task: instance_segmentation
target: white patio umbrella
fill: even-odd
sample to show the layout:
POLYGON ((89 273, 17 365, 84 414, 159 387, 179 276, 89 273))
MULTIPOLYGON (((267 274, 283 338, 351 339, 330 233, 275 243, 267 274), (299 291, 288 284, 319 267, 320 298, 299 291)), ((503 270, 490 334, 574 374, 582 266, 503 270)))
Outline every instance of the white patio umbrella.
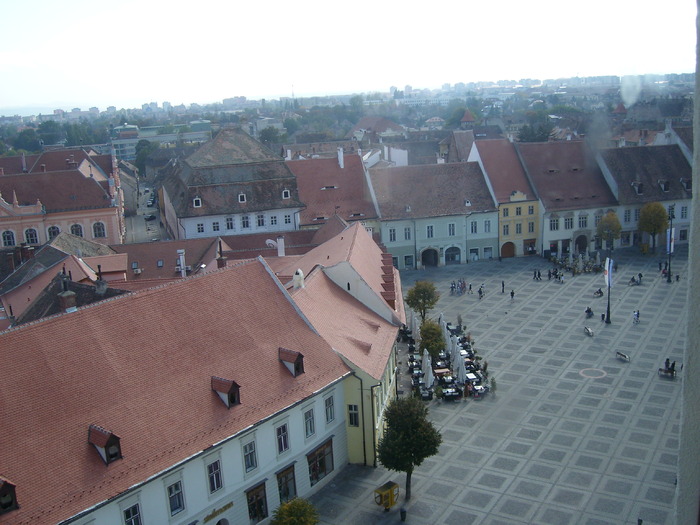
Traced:
POLYGON ((422 367, 421 369, 424 374, 424 378, 428 375, 428 371, 432 372, 432 364, 430 354, 429 354, 427 349, 424 349, 422 360, 422 367))
POLYGON ((458 344, 458 340, 457 336, 453 335, 452 335, 450 339, 450 353, 451 363, 455 363, 460 354, 459 353, 458 344))
POLYGON ((595 263, 597 267, 598 266, 600 265, 600 251, 596 251, 595 263))
POLYGON ((434 380, 434 376, 433 372, 432 367, 428 367, 428 370, 424 377, 425 384, 426 388, 430 388, 433 386, 434 380))
POLYGON ((465 362, 463 358, 459 358, 458 361, 456 373, 457 381, 463 385, 466 381, 466 367, 465 362))

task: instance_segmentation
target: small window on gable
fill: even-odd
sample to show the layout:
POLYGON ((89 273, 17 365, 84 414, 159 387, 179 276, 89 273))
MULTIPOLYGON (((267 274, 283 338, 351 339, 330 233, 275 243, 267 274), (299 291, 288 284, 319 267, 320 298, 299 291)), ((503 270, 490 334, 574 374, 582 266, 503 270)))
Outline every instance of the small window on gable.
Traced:
POLYGON ((658 182, 660 189, 664 192, 668 192, 669 190, 669 184, 668 180, 662 179, 661 178, 658 182))
POLYGON ((238 202, 241 203, 245 203, 246 201, 246 197, 245 193, 240 193, 238 196, 238 202))
POLYGON ((692 191, 692 179, 685 178, 681 178, 680 181, 686 191, 692 191))
POLYGON ((5 478, 0 477, 0 515, 19 508, 16 498, 16 490, 15 485, 5 478))
POLYGON ((158 268, 162 268, 164 265, 164 261, 163 259, 159 259, 157 262, 157 266, 158 268))
POLYGON ((139 268, 139 264, 138 261, 133 261, 131 265, 132 269, 136 269, 139 268))
POLYGON ((636 194, 639 195, 643 194, 643 183, 636 181, 632 183, 632 186, 635 191, 636 194))
POLYGON ((89 427, 88 440, 96 449, 102 459, 107 465, 117 460, 122 458, 120 444, 120 438, 111 432, 97 425, 91 424, 89 427))
POLYGON ((289 199, 291 198, 291 194, 290 190, 286 189, 284 189, 282 193, 282 198, 285 199, 289 199))
POLYGON ((240 386, 235 381, 221 378, 212 375, 211 380, 211 388, 220 398, 225 405, 229 408, 240 403, 240 386))
POLYGON ((199 208, 202 207, 202 201, 201 197, 195 197, 193 200, 193 205, 195 208, 199 208))
POLYGON ((304 373, 303 359, 304 355, 299 352, 279 347, 278 352, 279 358, 294 377, 304 373))

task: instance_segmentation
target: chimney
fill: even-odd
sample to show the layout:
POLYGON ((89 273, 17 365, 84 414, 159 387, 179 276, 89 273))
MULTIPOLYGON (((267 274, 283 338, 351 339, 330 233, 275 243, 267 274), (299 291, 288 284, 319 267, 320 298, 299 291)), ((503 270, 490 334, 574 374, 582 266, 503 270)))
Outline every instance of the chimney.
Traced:
POLYGON ((77 301, 75 292, 68 290, 62 292, 58 294, 59 300, 60 308, 67 313, 76 311, 76 307, 77 301))
POLYGON ((339 165, 341 169, 344 169, 344 156, 343 149, 344 148, 340 147, 338 149, 337 147, 338 161, 339 165))
POLYGON ((46 164, 41 164, 40 166, 41 172, 46 172, 46 164))
POLYGON ((178 260, 178 269, 182 278, 186 277, 185 253, 185 249, 179 249, 177 250, 178 260))
POLYGON ((4 175, 4 168, 2 167, 0 167, 0 176, 4 175))
POLYGON ((277 256, 280 257, 284 257, 285 255, 285 244, 284 237, 282 236, 278 236, 277 239, 277 256))
POLYGON ((223 256, 222 246, 222 242, 223 241, 219 240, 218 245, 218 255, 216 260, 217 264, 217 269, 220 269, 226 267, 226 260, 227 258, 223 256))
POLYGON ((287 149, 286 152, 286 160, 292 160, 292 158, 291 149, 287 149))
POLYGON ((102 279, 98 279, 95 283, 96 293, 99 296, 103 296, 106 292, 108 287, 108 283, 102 279))
POLYGON ((294 289, 303 288, 305 287, 304 282, 304 275, 301 269, 297 269, 293 277, 293 287, 294 289))

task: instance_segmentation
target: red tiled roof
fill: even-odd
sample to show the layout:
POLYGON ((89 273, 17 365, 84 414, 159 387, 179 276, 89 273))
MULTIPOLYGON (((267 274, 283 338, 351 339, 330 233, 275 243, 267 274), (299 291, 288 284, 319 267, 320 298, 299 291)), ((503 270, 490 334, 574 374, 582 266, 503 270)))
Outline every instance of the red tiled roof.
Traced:
POLYGON ((327 158, 289 161, 287 164, 296 177, 300 200, 307 206, 300 214, 300 222, 302 226, 313 226, 322 224, 336 213, 346 221, 374 219, 377 215, 372 202, 361 157, 357 155, 344 155, 344 168, 340 167, 338 158, 327 158), (317 220, 320 216, 325 219, 317 220))
POLYGON ((347 367, 305 320, 260 259, 120 297, 0 333, 0 358, 3 363, 3 386, 0 390, 0 450, 0 472, 16 483, 19 509, 0 515, 0 525, 53 524, 118 495, 183 460, 309 396, 349 373, 347 367), (107 467, 89 443, 86 428, 95 422, 119 436, 124 457, 107 467), (212 375, 234 380, 240 385, 241 403, 228 410, 210 389, 212 375), (293 378, 278 358, 278 347, 303 350, 306 373, 293 378))
POLYGON ((483 164, 485 173, 491 183, 497 202, 502 203, 510 202, 510 196, 515 191, 522 192, 530 200, 536 200, 535 195, 527 179, 512 142, 505 139, 487 139, 474 142, 483 164))
POLYGON ((568 210, 615 206, 617 202, 593 156, 584 141, 564 141, 562 142, 530 143, 517 143, 516 147, 534 188, 547 211, 568 210))

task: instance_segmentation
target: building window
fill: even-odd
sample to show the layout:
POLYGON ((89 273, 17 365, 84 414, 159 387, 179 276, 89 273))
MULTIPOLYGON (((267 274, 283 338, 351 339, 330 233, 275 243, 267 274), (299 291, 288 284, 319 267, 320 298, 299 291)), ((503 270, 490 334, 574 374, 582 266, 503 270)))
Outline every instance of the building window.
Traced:
POLYGON ((241 227, 245 229, 250 228, 250 221, 249 216, 245 215, 241 217, 241 227))
POLYGON ((411 239, 411 228, 409 227, 405 227, 404 230, 404 238, 406 241, 410 241, 411 239))
POLYGON ((348 404, 348 422, 349 426, 358 427, 359 425, 359 412, 358 405, 354 404, 348 404))
POLYGON ((277 225, 277 217, 278 216, 274 215, 270 217, 270 224, 273 226, 277 225))
POLYGON ((330 423, 335 420, 334 405, 334 398, 331 396, 325 399, 325 411, 326 423, 330 423))
POLYGON ((93 237, 96 238, 102 238, 106 237, 106 231, 104 223, 100 222, 98 222, 93 224, 93 237))
MULTIPOLYGON (((485 220, 484 223, 484 233, 490 233, 490 220, 485 220)), ((476 233, 476 230, 475 232, 472 233, 476 233)))
POLYGON ((502 228, 503 234, 503 236, 508 236, 509 234, 509 226, 508 224, 504 224, 502 228))
POLYGON ((405 255, 404 258, 404 268, 407 269, 413 269, 414 267, 414 259, 412 255, 405 255))
POLYGON ((218 221, 214 221, 212 224, 212 229, 215 233, 216 232, 220 231, 220 224, 218 221))
POLYGON ((202 202, 201 198, 197 197, 196 196, 193 200, 193 205, 195 208, 199 208, 202 206, 202 202))
POLYGON ((25 231, 25 239, 26 243, 31 244, 38 244, 38 233, 36 229, 31 228, 26 230, 25 231))
POLYGON ((687 219, 688 215, 688 206, 681 206, 681 219, 687 219))
POLYGON ((554 231, 559 230, 559 219, 557 218, 550 218, 550 231, 554 231))
POLYGON ((226 217, 226 229, 229 230, 233 230, 234 228, 234 218, 232 217, 226 217))
POLYGON ((264 227, 265 225, 265 216, 262 214, 258 214, 257 217, 257 226, 260 227, 264 227))
POLYGON ((278 454, 282 454, 289 449, 289 444, 288 427, 286 423, 279 426, 276 430, 277 448, 278 454))
POLYGON ((594 220, 594 224, 596 228, 602 219, 602 215, 595 215, 594 220))
POLYGON ((315 484, 333 471, 333 456, 332 441, 330 441, 320 446, 314 451, 307 455, 310 483, 312 487, 315 484))
POLYGON ((533 215, 534 213, 534 205, 529 205, 528 208, 528 215, 533 215))
POLYGON ((521 216, 522 212, 522 208, 519 206, 515 208, 515 212, 516 216, 521 216))
POLYGON ((74 235, 79 237, 83 237, 83 227, 79 224, 72 224, 70 228, 70 233, 74 235))
POLYGON ((142 525, 142 520, 141 518, 139 505, 138 503, 126 508, 123 512, 125 525, 142 525))
POLYGON ((503 208, 503 217, 508 217, 509 215, 509 209, 507 208, 503 208))
POLYGON ((56 226, 52 226, 48 228, 48 237, 50 241, 60 234, 60 228, 56 226))
POLYGON ((448 226, 448 236, 455 236, 455 224, 453 223, 449 223, 448 226))
POLYGON ((167 487, 168 498, 171 516, 175 515, 184 509, 184 499, 182 489, 182 485, 180 481, 175 482, 167 487))
POLYGON ((290 501, 296 497, 295 475, 294 468, 294 464, 277 474, 278 485, 280 500, 282 502, 290 501))
POLYGON ((470 232, 473 234, 477 234, 478 232, 478 228, 477 221, 471 221, 470 224, 470 232))
POLYGON ((308 438, 315 434, 315 427, 314 412, 312 408, 304 413, 304 419, 305 437, 308 438))
POLYGON ((389 242, 395 242, 396 240, 396 229, 394 228, 390 228, 389 231, 389 242))
POLYGON ((573 229, 573 217, 569 217, 565 218, 565 229, 568 230, 573 229))
POLYGON ((516 231, 515 232, 517 235, 522 234, 522 223, 517 223, 515 226, 516 231))
POLYGON ((261 483, 261 484, 246 492, 246 496, 247 500, 250 523, 257 523, 267 518, 268 514, 266 500, 265 483, 261 483))
POLYGON ((578 220, 579 228, 587 228, 587 216, 585 215, 581 215, 583 216, 579 216, 578 220))
POLYGON ((680 229, 682 230, 679 230, 679 241, 687 241, 688 239, 688 230, 684 229, 680 229))
POLYGON ((291 224, 291 215, 288 214, 284 216, 284 223, 287 224, 291 224))
POLYGON ((626 209, 624 210, 623 219, 625 223, 629 223, 631 220, 631 211, 630 209, 626 209))
POLYGON ((251 441, 243 446, 244 461, 246 472, 249 472, 257 467, 257 458, 256 454, 255 441, 251 441))
POLYGON ((220 460, 217 460, 207 465, 207 469, 209 486, 209 492, 213 493, 217 491, 222 488, 223 484, 221 468, 221 464, 220 460))
POLYGON ((202 223, 197 223, 196 227, 197 233, 204 233, 204 224, 202 223))
POLYGON ((246 201, 246 196, 244 193, 240 193, 238 196, 238 202, 241 203, 245 203, 246 201))
POLYGON ((433 238, 433 234, 434 232, 433 227, 432 225, 428 225, 426 229, 426 234, 427 238, 433 238))
POLYGON ((291 194, 290 190, 286 189, 282 191, 282 198, 286 200, 291 198, 291 194))
POLYGON ((164 260, 162 259, 158 259, 157 262, 157 267, 160 268, 164 267, 164 260))
POLYGON ((15 246, 15 237, 14 232, 7 230, 2 233, 3 245, 4 246, 15 246))
POLYGON ((535 224, 533 221, 529 221, 528 224, 528 232, 530 233, 534 233, 535 229, 535 224))

